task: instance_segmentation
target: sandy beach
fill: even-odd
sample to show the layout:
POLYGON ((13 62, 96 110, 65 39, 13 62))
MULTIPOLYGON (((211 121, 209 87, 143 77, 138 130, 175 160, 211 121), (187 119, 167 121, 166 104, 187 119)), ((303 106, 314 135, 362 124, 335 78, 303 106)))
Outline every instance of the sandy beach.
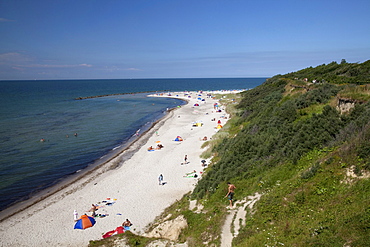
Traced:
MULTIPOLYGON (((188 104, 170 112, 126 151, 86 176, 54 194, 18 213, 0 222, 1 240, 1 246, 87 246, 90 240, 102 239, 102 234, 112 230, 119 226, 128 218, 133 224, 131 230, 138 234, 144 233, 146 226, 162 213, 164 209, 193 189, 201 175, 202 168, 200 156, 202 152, 201 145, 205 142, 200 139, 206 136, 210 138, 216 131, 217 121, 220 120, 222 125, 227 121, 223 118, 228 116, 224 111, 216 112, 213 105, 216 101, 206 96, 206 91, 200 97, 197 92, 191 92, 187 95, 183 92, 160 95, 151 95, 155 97, 173 97, 187 100, 188 104), (100 208, 95 212, 106 217, 96 217, 96 224, 92 227, 84 230, 74 229, 74 209, 78 212, 79 216, 85 214, 92 215, 88 211, 92 204, 97 204, 100 208), (198 178, 183 177, 188 173, 197 170, 198 178), (165 147, 160 150, 148 151, 148 147, 156 148, 157 144, 161 144, 165 147), (159 185, 158 176, 162 173, 164 185, 159 185), (200 127, 193 127, 192 123, 197 121, 204 124, 200 127), (129 159, 123 159, 128 152, 135 152, 129 159), (184 141, 174 141, 177 136, 181 136, 184 141), (109 169, 114 164, 119 164, 117 169, 109 169), (186 164, 184 160, 186 154, 188 158, 186 164), (194 106, 197 102, 200 106, 194 106), (204 98, 202 102, 199 97, 204 98), (211 121, 214 117, 216 121, 211 121)), ((230 93, 229 91, 211 93, 230 93)))

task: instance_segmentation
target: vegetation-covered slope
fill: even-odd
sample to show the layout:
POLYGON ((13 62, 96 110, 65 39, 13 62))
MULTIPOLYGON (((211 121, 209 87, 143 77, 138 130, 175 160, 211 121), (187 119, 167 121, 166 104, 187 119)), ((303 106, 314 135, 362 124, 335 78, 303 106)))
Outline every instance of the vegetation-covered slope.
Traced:
POLYGON ((207 174, 206 178, 201 180, 195 191, 201 197, 209 190, 216 187, 220 182, 237 177, 249 178, 257 175, 263 170, 270 168, 285 162, 296 164, 303 155, 314 149, 340 145, 345 141, 350 141, 348 135, 353 136, 364 130, 366 124, 370 119, 368 104, 356 105, 356 108, 347 115, 341 115, 332 105, 337 101, 336 96, 344 87, 328 84, 319 85, 307 92, 295 92, 287 93, 285 89, 289 86, 289 80, 282 78, 273 78, 263 85, 253 90, 245 92, 242 100, 238 107, 241 111, 239 120, 231 128, 242 129, 235 136, 223 139, 213 150, 219 160, 207 174))
POLYGON ((361 64, 333 63, 273 77, 254 89, 242 93, 239 105, 231 104, 227 107, 234 112, 233 117, 216 137, 207 143, 208 150, 204 152, 204 158, 212 157, 212 164, 206 169, 203 177, 198 183, 192 195, 188 195, 164 212, 164 217, 171 213, 170 220, 181 214, 187 219, 188 228, 181 233, 179 242, 187 242, 189 246, 219 246, 222 226, 226 216, 230 212, 226 208, 228 201, 224 197, 227 191, 227 180, 236 185, 236 202, 256 193, 262 194, 261 198, 254 206, 253 210, 247 209, 246 219, 238 234, 233 240, 233 246, 369 246, 370 240, 370 76, 370 60, 361 64), (188 209, 190 199, 196 199, 204 208, 200 211, 188 209))
POLYGON ((311 67, 295 72, 285 75, 286 78, 303 78, 301 79, 307 78, 308 81, 312 81, 314 80, 322 82, 329 82, 335 84, 350 83, 358 85, 366 84, 370 83, 370 60, 360 64, 358 63, 348 63, 343 59, 340 64, 333 62, 327 65, 324 64, 316 67, 315 68, 311 67))
POLYGON ((237 246, 277 246, 284 244, 288 246, 367 246, 370 241, 370 184, 368 176, 370 169, 370 118, 369 85, 349 85, 342 77, 339 86, 337 76, 331 84, 330 77, 347 68, 355 68, 364 74, 356 74, 356 77, 346 76, 347 81, 359 84, 369 83, 370 60, 362 64, 333 63, 303 70, 293 73, 273 77, 257 88, 243 93, 243 98, 238 106, 239 114, 229 127, 230 135, 213 148, 215 162, 197 186, 194 193, 198 198, 206 198, 216 204, 217 198, 225 192, 225 181, 231 180, 238 188, 236 196, 239 200, 256 192, 263 193, 261 200, 256 205, 255 215, 247 217, 247 223, 233 243, 237 246), (337 108, 339 100, 344 93, 353 109, 342 114, 337 108), (320 80, 325 77, 325 83, 308 83, 305 79, 313 75, 320 80), (360 82, 357 78, 366 78, 360 82))

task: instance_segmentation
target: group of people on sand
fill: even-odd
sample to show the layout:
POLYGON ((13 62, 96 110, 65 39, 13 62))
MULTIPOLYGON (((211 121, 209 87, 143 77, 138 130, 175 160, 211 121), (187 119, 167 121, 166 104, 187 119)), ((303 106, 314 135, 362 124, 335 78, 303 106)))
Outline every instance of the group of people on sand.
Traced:
MULTIPOLYGON (((96 211, 98 210, 98 206, 94 204, 92 204, 90 209, 86 212, 92 212, 92 216, 91 214, 92 217, 96 217, 96 211)), ((73 215, 74 216, 74 220, 75 222, 79 220, 77 219, 79 219, 77 210, 74 210, 73 215)))
MULTIPOLYGON (((130 230, 130 227, 133 225, 129 219, 125 219, 127 220, 122 223, 122 228, 123 226, 125 230, 130 230)), ((90 210, 89 208, 88 212, 92 212, 92 217, 96 217, 97 216, 96 213, 97 209, 98 211, 98 206, 94 204, 92 204, 90 210)), ((78 221, 78 214, 76 210, 75 209, 73 214, 74 216, 74 220, 75 222, 78 221)))
MULTIPOLYGON (((217 124, 221 124, 221 120, 219 120, 221 119, 217 120, 217 124)), ((212 118, 211 121, 215 122, 216 120, 216 118, 212 118)), ((228 118, 223 116, 219 118, 227 119, 228 118)))
POLYGON ((165 147, 161 144, 157 144, 156 148, 153 148, 153 146, 151 146, 146 150, 151 151, 156 150, 160 150, 165 147))

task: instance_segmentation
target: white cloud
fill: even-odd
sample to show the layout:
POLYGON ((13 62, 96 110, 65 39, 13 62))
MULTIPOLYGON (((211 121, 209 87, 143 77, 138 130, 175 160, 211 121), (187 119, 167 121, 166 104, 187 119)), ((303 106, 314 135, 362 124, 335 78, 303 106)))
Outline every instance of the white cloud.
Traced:
POLYGON ((29 61, 31 61, 31 59, 30 57, 20 53, 16 52, 10 52, 8 53, 4 53, 0 54, 0 64, 3 63, 13 63, 11 64, 17 63, 21 63, 29 61))
POLYGON ((22 71, 25 69, 17 67, 12 67, 12 69, 22 71))
POLYGON ((4 18, 0 18, 0 22, 12 22, 15 20, 12 20, 4 18))
POLYGON ((87 67, 92 67, 92 65, 88 64, 81 64, 78 66, 87 67))
POLYGON ((122 68, 115 66, 105 66, 101 69, 103 70, 110 71, 108 72, 119 71, 141 71, 141 69, 135 68, 122 68))
POLYGON ((140 69, 134 68, 128 68, 123 70, 132 71, 140 71, 140 69))
POLYGON ((43 63, 43 61, 36 62, 36 60, 30 56, 17 52, 7 52, 9 53, 4 53, 0 54, 0 64, 26 68, 69 68, 88 67, 92 67, 93 65, 85 63, 79 64, 54 64, 55 62, 54 60, 53 63, 47 63, 43 63))
POLYGON ((85 67, 92 67, 92 65, 88 64, 69 65, 64 65, 48 64, 31 64, 27 65, 18 65, 18 67, 36 68, 68 68, 85 67))

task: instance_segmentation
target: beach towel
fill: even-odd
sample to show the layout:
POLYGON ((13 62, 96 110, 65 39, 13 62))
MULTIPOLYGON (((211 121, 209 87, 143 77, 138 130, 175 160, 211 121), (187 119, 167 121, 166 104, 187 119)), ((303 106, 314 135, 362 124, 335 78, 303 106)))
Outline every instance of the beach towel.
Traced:
POLYGON ((124 233, 125 231, 124 227, 120 226, 118 227, 114 230, 110 231, 106 233, 102 236, 104 239, 112 236, 118 234, 124 233))
POLYGON ((104 239, 110 237, 114 234, 115 234, 115 230, 111 230, 113 231, 110 231, 106 233, 102 236, 104 239))
POLYGON ((192 174, 190 175, 184 176, 182 177, 191 178, 196 178, 199 176, 196 174, 192 174))
POLYGON ((195 169, 194 171, 187 173, 186 174, 186 175, 190 175, 196 173, 195 169))

